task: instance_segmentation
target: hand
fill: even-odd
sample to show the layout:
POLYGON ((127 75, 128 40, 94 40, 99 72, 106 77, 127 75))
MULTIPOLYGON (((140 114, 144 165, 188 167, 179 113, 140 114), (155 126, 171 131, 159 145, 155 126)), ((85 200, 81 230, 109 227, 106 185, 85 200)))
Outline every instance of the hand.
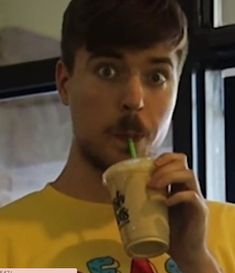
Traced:
POLYGON ((187 269, 183 272, 196 272, 194 269, 202 270, 200 268, 204 267, 202 272, 218 272, 215 267, 215 271, 213 269, 213 265, 214 261, 207 248, 206 240, 207 226, 208 210, 206 202, 202 195, 197 177, 192 170, 189 169, 187 161, 187 157, 183 154, 171 153, 166 153, 157 158, 154 162, 156 169, 148 186, 154 189, 170 188, 169 195, 166 201, 169 211, 170 239, 169 254, 176 262, 181 269, 187 269), (212 262, 212 271, 205 271, 205 264, 205 263, 212 262))

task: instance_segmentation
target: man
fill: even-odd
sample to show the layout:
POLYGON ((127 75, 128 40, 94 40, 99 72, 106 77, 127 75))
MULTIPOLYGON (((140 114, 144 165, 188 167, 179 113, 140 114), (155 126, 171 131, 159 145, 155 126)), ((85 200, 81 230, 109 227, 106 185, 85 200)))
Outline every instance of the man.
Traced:
MULTIPOLYGON (((71 0, 64 16, 62 35, 62 57, 56 67, 56 81, 62 102, 70 107, 74 135, 67 163, 59 178, 40 192, 31 194, 3 208, 0 213, 0 242, 2 249, 0 256, 0 267, 75 267, 82 273, 108 272, 143 273, 152 272, 167 273, 217 273, 222 272, 221 266, 226 272, 231 272, 235 264, 233 257, 235 242, 229 246, 230 250, 225 253, 225 261, 221 253, 223 246, 223 225, 219 221, 222 214, 226 217, 234 213, 234 206, 206 202, 202 196, 197 178, 187 165, 187 158, 184 154, 166 153, 155 159, 155 171, 148 185, 151 189, 165 188, 170 185, 172 190, 167 201, 170 219, 170 244, 168 253, 150 260, 129 258, 124 251, 116 225, 110 200, 110 195, 102 184, 102 173, 113 163, 129 158, 127 139, 132 138, 136 145, 139 156, 149 156, 153 147, 159 147, 167 133, 175 105, 179 80, 187 51, 186 18, 175 0, 71 0)), ((232 228, 228 227, 227 234, 232 234, 232 228)))

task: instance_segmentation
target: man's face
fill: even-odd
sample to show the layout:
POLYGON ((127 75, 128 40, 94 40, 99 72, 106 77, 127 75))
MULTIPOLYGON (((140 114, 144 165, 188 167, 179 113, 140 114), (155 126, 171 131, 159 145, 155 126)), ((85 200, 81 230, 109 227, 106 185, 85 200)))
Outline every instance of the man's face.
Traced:
POLYGON ((138 156, 144 156, 149 155, 152 146, 160 145, 167 133, 170 123, 176 100, 179 76, 179 61, 175 49, 170 48, 165 42, 143 50, 104 50, 94 53, 89 52, 84 48, 78 49, 75 59, 74 71, 70 74, 61 62, 57 67, 57 82, 63 102, 70 106, 76 146, 81 155, 93 165, 103 170, 112 164, 124 159, 130 158, 128 147, 128 139, 132 138, 136 145, 138 156))

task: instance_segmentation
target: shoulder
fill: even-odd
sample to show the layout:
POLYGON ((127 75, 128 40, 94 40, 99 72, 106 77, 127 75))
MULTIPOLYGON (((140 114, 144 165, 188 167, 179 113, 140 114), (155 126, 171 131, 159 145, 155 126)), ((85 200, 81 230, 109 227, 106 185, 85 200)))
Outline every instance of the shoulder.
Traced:
POLYGON ((208 204, 209 212, 209 222, 213 227, 216 223, 217 227, 219 225, 221 225, 221 227, 227 226, 229 224, 230 227, 233 228, 235 227, 235 204, 223 202, 209 201, 206 203, 208 204))
POLYGON ((42 200, 44 199, 46 188, 45 188, 41 190, 40 191, 31 193, 15 201, 0 208, 0 222, 2 223, 5 221, 12 221, 15 219, 19 219, 20 217, 32 214, 41 207, 43 206, 43 204, 42 200))
POLYGON ((211 201, 207 201, 208 206, 210 214, 211 213, 217 213, 219 210, 219 212, 230 213, 235 213, 235 204, 226 202, 211 201))
POLYGON ((207 238, 208 240, 208 246, 210 250, 221 266, 224 270, 224 272, 232 272, 235 265, 234 259, 235 247, 235 238, 234 234, 235 224, 235 204, 220 202, 208 201, 209 213, 209 221, 207 238))

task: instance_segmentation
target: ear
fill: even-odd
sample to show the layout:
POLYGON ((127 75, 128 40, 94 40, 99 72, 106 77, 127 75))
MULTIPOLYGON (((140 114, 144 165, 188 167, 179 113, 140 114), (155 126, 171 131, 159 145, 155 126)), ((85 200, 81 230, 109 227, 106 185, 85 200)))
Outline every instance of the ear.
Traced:
POLYGON ((64 105, 69 105, 69 92, 68 88, 70 76, 70 73, 69 73, 67 68, 62 60, 59 60, 56 65, 56 69, 55 74, 57 90, 58 90, 60 97, 60 98, 64 105))

